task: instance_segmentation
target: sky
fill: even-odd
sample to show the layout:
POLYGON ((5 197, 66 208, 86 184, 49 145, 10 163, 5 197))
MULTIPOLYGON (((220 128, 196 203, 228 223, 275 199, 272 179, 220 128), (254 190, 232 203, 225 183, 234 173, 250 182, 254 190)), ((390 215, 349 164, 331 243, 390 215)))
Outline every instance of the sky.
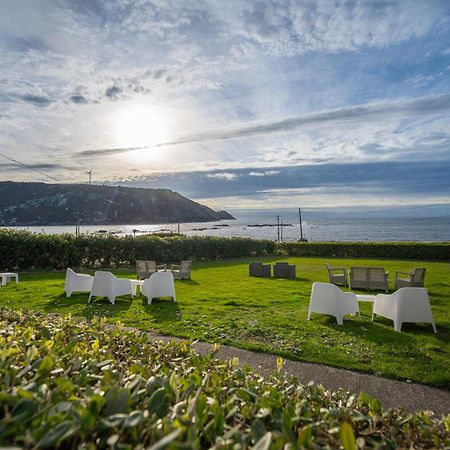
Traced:
POLYGON ((87 183, 92 168, 92 183, 171 189, 216 209, 301 207, 312 208, 410 207, 417 208, 441 207, 450 212, 450 2, 446 0, 313 1, 273 0, 0 0, 0 180, 87 183))

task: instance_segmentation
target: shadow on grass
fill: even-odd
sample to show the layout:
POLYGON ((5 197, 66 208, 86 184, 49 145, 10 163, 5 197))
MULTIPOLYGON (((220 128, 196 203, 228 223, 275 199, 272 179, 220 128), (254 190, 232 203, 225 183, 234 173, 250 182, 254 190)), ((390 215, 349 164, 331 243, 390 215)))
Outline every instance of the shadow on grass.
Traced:
POLYGON ((182 321, 182 314, 180 310, 177 302, 175 302, 170 298, 153 298, 152 303, 149 305, 146 298, 142 296, 142 305, 144 310, 156 323, 173 322, 182 321))
POLYGON ((359 338, 365 339, 380 345, 392 345, 396 346, 401 345, 409 346, 416 343, 411 337, 421 336, 436 339, 445 342, 449 342, 449 335, 442 329, 438 329, 438 333, 434 333, 431 324, 421 323, 403 323, 401 333, 394 330, 392 321, 377 315, 373 323, 371 320, 346 319, 344 318, 344 326, 337 326, 334 318, 331 317, 324 325, 335 330, 340 331, 345 334, 350 334, 359 338))
POLYGON ((95 316, 98 317, 104 317, 108 318, 120 315, 130 309, 132 304, 133 300, 136 301, 136 298, 133 299, 129 296, 121 296, 115 298, 115 304, 111 304, 108 298, 95 297, 91 300, 91 304, 86 302, 82 311, 81 314, 90 319, 95 316))
POLYGON ((184 279, 180 280, 175 280, 175 288, 179 282, 180 283, 184 285, 194 286, 199 284, 198 282, 192 279, 184 279))

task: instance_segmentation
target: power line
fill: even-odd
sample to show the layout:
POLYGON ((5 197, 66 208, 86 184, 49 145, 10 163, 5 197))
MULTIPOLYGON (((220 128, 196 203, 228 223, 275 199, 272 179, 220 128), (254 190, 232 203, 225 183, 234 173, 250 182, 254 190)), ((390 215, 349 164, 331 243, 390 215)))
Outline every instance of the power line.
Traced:
POLYGON ((23 167, 27 169, 29 169, 41 174, 55 181, 59 181, 58 179, 38 169, 31 166, 25 164, 8 156, 4 154, 0 153, 0 157, 1 156, 23 167))

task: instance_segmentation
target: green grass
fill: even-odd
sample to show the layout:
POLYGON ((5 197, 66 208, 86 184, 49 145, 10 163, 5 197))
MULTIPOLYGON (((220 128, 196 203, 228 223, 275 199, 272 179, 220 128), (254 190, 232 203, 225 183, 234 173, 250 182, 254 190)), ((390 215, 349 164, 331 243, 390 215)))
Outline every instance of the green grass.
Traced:
MULTIPOLYGON (((68 299, 63 295, 64 273, 22 274, 19 285, 12 283, 0 290, 1 305, 49 312, 66 313, 89 318, 96 316, 104 317, 111 322, 120 321, 129 326, 175 336, 224 343, 244 348, 278 354, 291 359, 315 362, 443 387, 450 389, 450 372, 447 367, 450 356, 450 265, 446 263, 432 263, 385 260, 354 260, 307 258, 281 258, 297 265, 297 280, 248 278, 248 260, 194 264, 192 280, 176 281, 177 304, 165 299, 155 300, 148 306, 144 297, 118 297, 114 306, 105 299, 99 299, 92 304, 87 304, 87 294, 75 294, 68 299), (401 333, 394 332, 392 321, 380 318, 371 323, 371 304, 360 304, 362 320, 348 316, 343 326, 337 326, 335 319, 324 315, 314 314, 311 321, 306 320, 312 281, 327 281, 325 265, 327 261, 336 266, 368 265, 385 267, 390 273, 390 282, 392 288, 394 272, 398 269, 404 271, 416 266, 427 267, 426 281, 439 334, 433 334, 430 324, 404 324, 401 333)), ((121 276, 134 276, 134 270, 122 270, 114 271, 121 276)), ((275 262, 274 258, 265 258, 266 262, 275 262)))

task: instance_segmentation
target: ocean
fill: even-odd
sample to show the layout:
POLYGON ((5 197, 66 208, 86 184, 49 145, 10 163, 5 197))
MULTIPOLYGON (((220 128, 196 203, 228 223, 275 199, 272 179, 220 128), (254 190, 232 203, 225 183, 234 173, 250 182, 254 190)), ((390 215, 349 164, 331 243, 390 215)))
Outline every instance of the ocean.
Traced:
MULTIPOLYGON (((358 241, 362 242, 401 241, 433 242, 450 241, 450 216, 430 217, 398 217, 378 216, 374 214, 366 214, 359 217, 356 213, 336 214, 331 212, 304 211, 302 215, 303 235, 309 242, 330 241, 358 241)), ((186 235, 236 237, 278 240, 277 215, 283 224, 280 239, 286 242, 298 241, 300 237, 298 210, 290 210, 232 210, 228 211, 237 219, 217 222, 185 223, 180 223, 180 232, 186 235)), ((139 235, 157 232, 177 232, 178 224, 134 225, 106 225, 102 226, 86 225, 80 225, 81 233, 112 233, 119 236, 132 235, 139 235)), ((54 233, 75 233, 75 225, 71 226, 53 226, 13 227, 17 229, 26 229, 32 232, 49 234, 54 233)))

